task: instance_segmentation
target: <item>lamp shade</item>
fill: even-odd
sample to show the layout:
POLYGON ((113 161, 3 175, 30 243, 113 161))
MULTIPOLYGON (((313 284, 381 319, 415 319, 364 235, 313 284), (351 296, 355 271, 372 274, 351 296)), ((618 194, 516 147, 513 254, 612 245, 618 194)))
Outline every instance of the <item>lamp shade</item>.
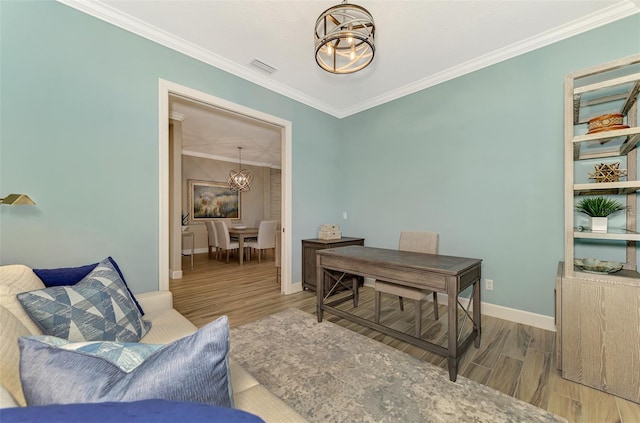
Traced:
POLYGON ((24 194, 10 194, 4 198, 0 199, 0 204, 11 205, 34 205, 36 204, 28 195, 24 194))

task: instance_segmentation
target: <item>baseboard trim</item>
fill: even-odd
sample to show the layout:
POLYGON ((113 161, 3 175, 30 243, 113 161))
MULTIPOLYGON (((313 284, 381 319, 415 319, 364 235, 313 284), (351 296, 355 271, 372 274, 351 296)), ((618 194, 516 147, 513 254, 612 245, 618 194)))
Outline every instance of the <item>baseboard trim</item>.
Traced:
MULTIPOLYGON (((554 317, 539 314, 485 302, 481 302, 481 306, 482 314, 489 316, 546 330, 556 332, 554 317)), ((438 293, 438 302, 445 305, 448 304, 448 298, 446 294, 438 293)), ((374 288, 374 279, 366 278, 363 285, 374 288)), ((460 303, 467 307, 469 300, 465 298, 460 298, 460 303)))
POLYGON ((180 279, 183 277, 183 273, 182 270, 171 270, 170 269, 169 274, 170 279, 180 279))

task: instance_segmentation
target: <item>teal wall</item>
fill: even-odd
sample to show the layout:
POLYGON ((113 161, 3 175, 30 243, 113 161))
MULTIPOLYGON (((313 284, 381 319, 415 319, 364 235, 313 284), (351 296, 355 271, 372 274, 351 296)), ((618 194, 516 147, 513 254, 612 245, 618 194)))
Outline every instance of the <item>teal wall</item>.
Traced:
POLYGON ((640 52, 640 15, 629 18, 472 73, 345 119, 345 159, 351 164, 344 188, 349 220, 344 223, 346 232, 366 235, 368 246, 395 248, 401 230, 428 230, 440 233, 440 253, 483 259, 483 278, 494 279, 494 291, 483 291, 483 300, 495 304, 552 316, 556 268, 564 253, 563 95, 565 74, 640 52))
POLYGON ((495 280, 495 291, 482 293, 486 302, 553 316, 553 288, 556 264, 563 256, 563 82, 564 74, 640 51, 640 19, 638 15, 549 46, 341 120, 325 114, 55 2, 0 2, 0 111, 0 194, 25 191, 37 201, 37 207, 0 207, 0 264, 23 263, 33 267, 79 265, 114 255, 136 293, 157 289, 158 249, 158 108, 157 89, 159 77, 293 122, 293 281, 300 281, 300 239, 315 237, 319 223, 341 223, 345 235, 366 237, 368 245, 394 248, 401 229, 425 229, 441 233, 440 253, 482 258, 484 276, 495 280), (341 220, 341 211, 349 211, 349 221, 341 220))
POLYGON ((158 79, 162 78, 291 121, 293 128, 293 281, 300 281, 300 239, 314 236, 319 223, 335 220, 342 203, 338 172, 327 172, 326 162, 340 166, 339 120, 323 113, 53 1, 22 2, 2 0, 0 4, 1 66, 0 193, 28 193, 38 204, 34 207, 0 207, 0 264, 22 263, 34 267, 74 266, 98 261, 111 254, 117 261, 135 292, 158 289, 158 79))

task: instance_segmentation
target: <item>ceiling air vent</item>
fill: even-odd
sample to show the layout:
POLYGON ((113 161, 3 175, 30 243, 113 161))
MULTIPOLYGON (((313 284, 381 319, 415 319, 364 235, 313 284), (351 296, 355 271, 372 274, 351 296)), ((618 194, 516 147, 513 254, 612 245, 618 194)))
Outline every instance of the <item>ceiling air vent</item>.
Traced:
POLYGON ((258 59, 255 59, 249 64, 256 68, 268 74, 271 74, 279 70, 269 65, 258 59))

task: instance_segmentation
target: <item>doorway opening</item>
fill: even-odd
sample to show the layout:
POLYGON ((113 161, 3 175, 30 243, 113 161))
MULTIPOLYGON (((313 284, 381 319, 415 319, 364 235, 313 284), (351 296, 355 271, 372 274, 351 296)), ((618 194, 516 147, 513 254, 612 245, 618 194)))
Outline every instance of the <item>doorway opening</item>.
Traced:
POLYGON ((159 290, 169 290, 170 262, 170 238, 174 235, 180 238, 180 221, 172 216, 170 169, 170 148, 169 125, 170 112, 169 108, 171 96, 184 98, 208 106, 281 128, 281 224, 282 228, 281 265, 281 293, 286 294, 294 292, 292 288, 291 275, 291 236, 290 232, 291 224, 291 176, 292 126, 291 122, 184 86, 160 79, 159 84, 159 242, 159 290))

